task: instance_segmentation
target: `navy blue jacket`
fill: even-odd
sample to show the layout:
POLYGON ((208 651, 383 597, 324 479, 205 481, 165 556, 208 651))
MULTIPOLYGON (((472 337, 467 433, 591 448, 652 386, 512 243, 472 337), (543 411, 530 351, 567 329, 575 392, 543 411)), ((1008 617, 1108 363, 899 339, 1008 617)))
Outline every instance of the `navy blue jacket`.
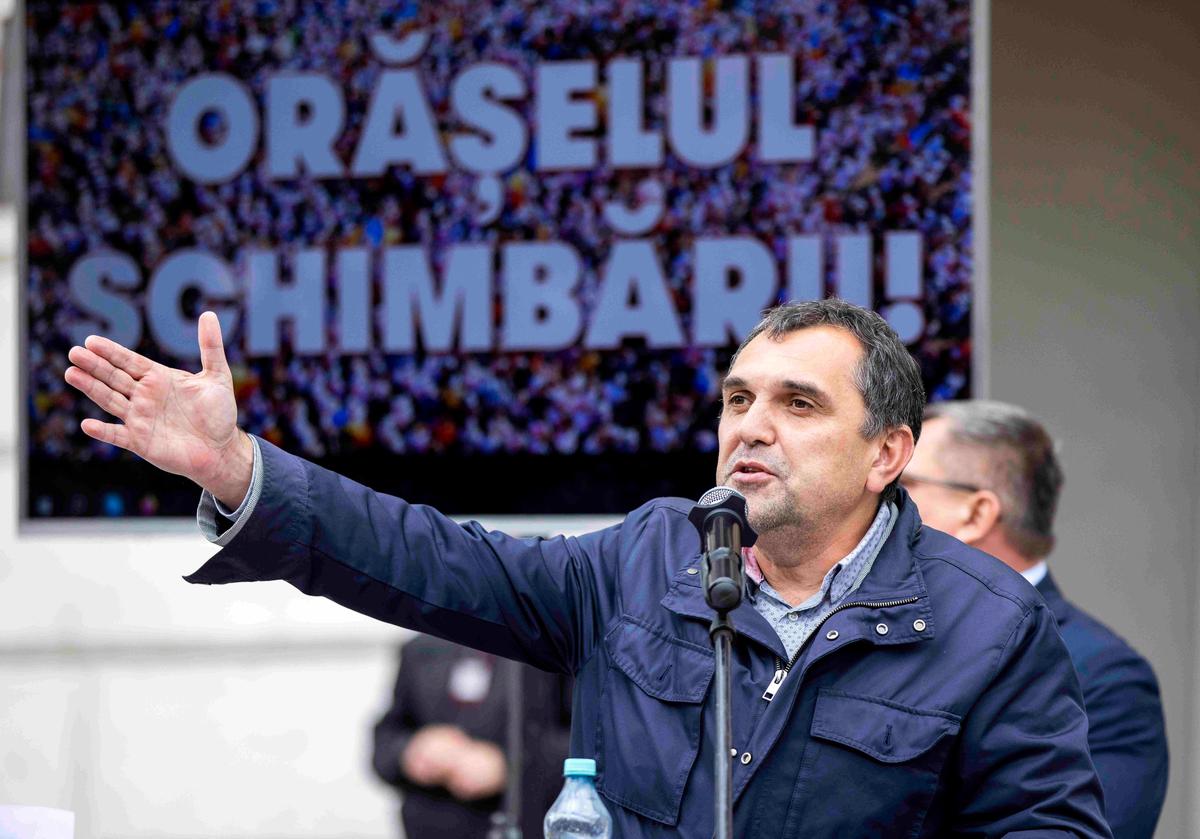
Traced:
MULTIPOLYGON (((785 652, 773 628, 745 601, 732 615, 736 628, 732 674, 735 836, 757 837, 1108 837, 1078 683, 1049 609, 1032 588, 1003 564, 921 524, 914 505, 901 493, 898 520, 859 591, 816 630, 772 702, 761 698, 785 652)), ((610 805, 617 837, 713 836, 713 657, 708 635, 710 617, 696 573, 700 547, 683 499, 655 499, 632 513, 619 525, 576 538, 518 539, 451 521, 429 508, 385 496, 262 443, 264 486, 256 508, 231 543, 188 579, 201 584, 280 579, 373 616, 551 670, 575 674, 571 754, 598 760, 598 786, 610 805)))
POLYGON ((1148 662, 1111 630, 1065 599, 1049 574, 1036 586, 1059 623, 1059 630, 1079 676, 1089 723, 1090 751, 1103 787, 1106 814, 1115 839, 1147 839, 1152 836, 1165 798, 1168 776, 1168 754, 1163 713, 1157 680, 1148 662))

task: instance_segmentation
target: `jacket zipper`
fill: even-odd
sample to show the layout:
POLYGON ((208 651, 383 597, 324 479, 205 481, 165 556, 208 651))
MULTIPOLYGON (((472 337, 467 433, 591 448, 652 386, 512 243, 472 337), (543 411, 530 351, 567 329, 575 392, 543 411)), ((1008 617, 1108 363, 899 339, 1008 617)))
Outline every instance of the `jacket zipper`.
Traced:
MULTIPOLYGON (((776 671, 774 677, 763 693, 762 698, 769 703, 775 696, 787 676, 798 660, 806 645, 802 644, 786 665, 779 658, 775 657, 776 671)), ((855 607, 878 608, 890 608, 917 602, 919 597, 912 597, 907 599, 881 602, 860 601, 841 604, 830 611, 814 628, 810 634, 809 638, 816 634, 826 621, 835 614, 845 609, 855 607)))

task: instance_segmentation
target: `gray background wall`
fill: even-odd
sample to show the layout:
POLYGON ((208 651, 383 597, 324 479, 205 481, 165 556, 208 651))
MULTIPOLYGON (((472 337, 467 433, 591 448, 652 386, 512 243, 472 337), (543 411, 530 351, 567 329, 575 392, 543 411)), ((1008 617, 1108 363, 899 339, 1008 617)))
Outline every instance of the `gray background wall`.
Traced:
MULTIPOLYGON (((1196 439, 1200 426, 1200 168, 1200 58, 1200 5, 1193 0, 1130 4, 1002 0, 991 10, 991 339, 986 372, 992 396, 1027 404, 1062 437, 1068 478, 1054 567, 1068 593, 1118 629, 1152 659, 1163 683, 1174 760, 1170 795, 1158 837, 1200 836, 1200 796, 1193 796, 1200 731, 1192 696, 1200 686, 1197 657, 1200 460, 1196 439)), ((52 535, 17 531, 14 503, 0 508, 0 802, 59 806, 79 813, 79 837, 383 837, 393 834, 392 798, 368 776, 366 750, 369 725, 384 705, 398 632, 277 584, 200 589, 179 581, 212 551, 190 531, 52 535)), ((16 498, 16 386, 0 389, 0 497, 16 498)), ((0 323, 16 321, 16 275, 11 214, 0 213, 0 323)), ((15 370, 20 362, 12 330, 0 330, 0 369, 15 370)))
POLYGON ((1127 3, 997 0, 992 7, 990 395, 1029 406, 1051 426, 1061 440, 1067 481, 1059 521, 1060 546, 1050 560, 1067 594, 1117 629, 1152 660, 1162 683, 1173 762, 1168 801, 1157 836, 1200 836, 1200 796, 1195 795, 1197 636, 1197 498, 1200 494, 1200 90, 1200 3, 1191 0, 1127 3))

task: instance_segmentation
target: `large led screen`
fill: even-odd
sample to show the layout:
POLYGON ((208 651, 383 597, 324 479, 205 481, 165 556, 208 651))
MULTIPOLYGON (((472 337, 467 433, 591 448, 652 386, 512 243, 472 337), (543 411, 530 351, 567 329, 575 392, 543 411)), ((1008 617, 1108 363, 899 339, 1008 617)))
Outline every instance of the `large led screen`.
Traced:
POLYGON ((91 333, 104 334, 170 366, 198 370, 195 317, 209 307, 221 317, 245 430, 375 487, 460 513, 620 513, 658 494, 695 496, 713 483, 719 379, 737 342, 774 302, 835 295, 879 310, 912 348, 932 399, 969 396, 972 388, 972 24, 970 2, 574 0, 449 0, 393 3, 256 0, 65 3, 31 0, 26 4, 27 106, 25 514, 30 518, 175 516, 194 512, 197 489, 81 434, 79 420, 100 414, 63 382, 67 349, 91 333))

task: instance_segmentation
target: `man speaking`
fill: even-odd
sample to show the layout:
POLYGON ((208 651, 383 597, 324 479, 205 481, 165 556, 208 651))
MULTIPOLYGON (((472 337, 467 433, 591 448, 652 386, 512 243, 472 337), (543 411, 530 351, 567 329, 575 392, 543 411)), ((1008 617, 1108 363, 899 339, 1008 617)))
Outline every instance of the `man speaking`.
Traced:
MULTIPOLYGON (((734 834, 747 837, 1110 837, 1087 744, 1087 724, 1075 673, 1045 603, 1012 569, 942 533, 925 529, 898 481, 919 436, 924 398, 918 366, 880 316, 839 300, 790 304, 771 311, 739 348, 724 382, 717 481, 744 493, 758 540, 747 562, 750 590, 736 610, 732 669, 734 834)), ((72 349, 66 379, 121 422, 83 421, 83 431, 201 485, 200 525, 223 549, 189 579, 200 584, 279 579, 372 616, 575 677, 571 754, 595 761, 618 837, 710 837, 713 831, 714 662, 708 634, 712 614, 700 585, 698 541, 682 499, 653 499, 615 526, 577 538, 514 539, 371 490, 246 435, 236 427, 236 406, 216 316, 206 312, 200 319, 201 374, 169 369, 101 337, 72 349)))

